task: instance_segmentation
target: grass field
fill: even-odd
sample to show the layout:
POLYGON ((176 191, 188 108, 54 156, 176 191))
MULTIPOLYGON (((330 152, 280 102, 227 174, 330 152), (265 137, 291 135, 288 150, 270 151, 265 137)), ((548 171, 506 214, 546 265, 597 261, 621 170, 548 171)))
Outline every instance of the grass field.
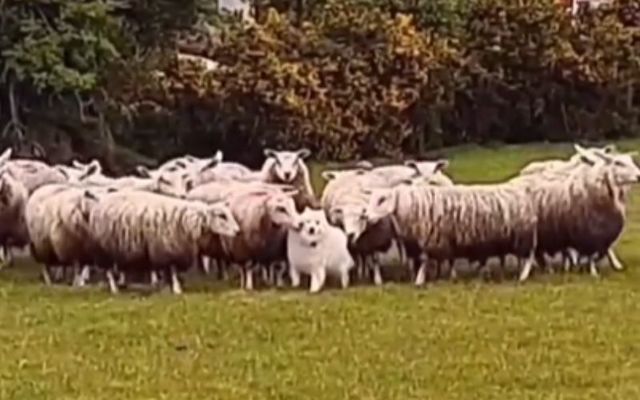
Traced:
MULTIPOLYGON (((113 297, 103 289, 74 290, 66 287, 44 288, 33 265, 20 264, 0 272, 0 399, 470 399, 640 399, 640 207, 638 194, 633 198, 627 227, 617 249, 628 270, 617 274, 604 267, 602 279, 596 280, 585 274, 537 275, 521 287, 513 283, 491 284, 476 280, 466 283, 438 283, 419 290, 405 284, 387 284, 380 288, 360 286, 343 291, 331 289, 313 297, 300 290, 265 290, 248 294, 235 289, 185 283, 186 295, 177 297, 165 292, 148 295, 126 293, 113 297)), ((450 152, 451 173, 457 181, 497 181, 510 175, 528 160, 568 154, 568 145, 508 146, 496 149, 462 148, 450 152)), ((640 142, 625 142, 619 147, 640 149, 640 142)))

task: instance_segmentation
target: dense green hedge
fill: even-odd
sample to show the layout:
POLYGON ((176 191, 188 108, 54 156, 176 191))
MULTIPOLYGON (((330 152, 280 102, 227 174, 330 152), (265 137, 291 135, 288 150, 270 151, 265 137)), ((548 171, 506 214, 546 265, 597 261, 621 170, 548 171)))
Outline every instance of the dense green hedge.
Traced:
MULTIPOLYGON (((259 160, 261 146, 310 147, 318 158, 342 159, 422 151, 442 146, 468 142, 607 139, 638 134, 638 84, 640 76, 640 49, 637 38, 638 0, 627 0, 573 17, 553 0, 325 0, 321 1, 261 0, 258 4, 258 25, 248 28, 226 26, 219 41, 192 39, 200 54, 220 62, 220 69, 208 73, 192 65, 178 64, 163 52, 153 52, 156 61, 142 69, 131 57, 105 75, 116 90, 106 89, 112 106, 105 120, 117 143, 158 159, 180 152, 204 153, 220 147, 231 157, 249 162, 259 160), (163 69, 163 74, 150 74, 153 69, 163 69)), ((166 38, 163 48, 172 47, 166 38)))

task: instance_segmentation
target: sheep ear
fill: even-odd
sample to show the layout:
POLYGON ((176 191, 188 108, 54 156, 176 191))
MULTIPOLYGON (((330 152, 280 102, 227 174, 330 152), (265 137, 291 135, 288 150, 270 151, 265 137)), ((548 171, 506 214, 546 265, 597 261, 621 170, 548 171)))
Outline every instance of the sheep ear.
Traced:
POLYGON ((581 162, 591 166, 595 165, 594 159, 593 161, 590 157, 583 155, 585 154, 581 154, 580 156, 580 160, 581 162))
POLYGON ((101 169, 101 165, 99 160, 97 159, 93 159, 89 164, 88 168, 94 168, 94 171, 96 171, 99 169, 101 169))
POLYGON ((0 165, 3 164, 10 159, 12 155, 13 149, 9 147, 0 155, 0 165))
POLYGON ((223 161, 223 152, 221 150, 217 150, 212 159, 217 160, 218 164, 219 163, 223 161))
POLYGON ((138 175, 145 178, 151 178, 152 176, 151 172, 147 167, 140 165, 141 166, 137 166, 135 170, 138 175))
POLYGON ((434 170, 434 172, 437 172, 445 170, 449 165, 449 161, 445 159, 440 159, 442 160, 437 160, 436 163, 434 170))
POLYGON ((92 162, 86 169, 84 173, 77 179, 82 180, 88 177, 97 173, 99 169, 99 163, 94 163, 92 162))
POLYGON ((413 169, 417 172, 419 173, 420 171, 418 167, 417 162, 414 160, 408 160, 403 163, 404 165, 413 169))
POLYGON ((80 169, 85 167, 86 166, 79 161, 74 159, 71 164, 74 168, 78 168, 80 169))
POLYGON ((297 151, 297 153, 299 158, 304 160, 304 159, 308 158, 311 154, 311 152, 310 150, 306 148, 303 148, 297 151))
POLYGON ((586 153, 586 149, 582 147, 582 146, 577 143, 574 143, 573 145, 574 149, 578 154, 582 154, 586 153))
POLYGON ((84 197, 90 200, 92 200, 97 201, 98 199, 96 195, 90 191, 89 190, 85 190, 84 195, 84 197))
POLYGON ((221 161, 219 158, 214 156, 214 157, 210 159, 207 163, 200 168, 200 172, 205 171, 205 170, 215 168, 221 161))
POLYGON ((276 158, 276 151, 272 149, 268 148, 264 149, 263 153, 266 158, 276 158))
POLYGON ((61 166, 58 166, 54 167, 57 171, 61 173, 67 180, 69 179, 69 175, 66 170, 62 167, 61 166))
POLYGON ((337 178, 337 173, 334 171, 326 170, 328 171, 323 171, 321 174, 322 178, 326 181, 329 181, 337 178))

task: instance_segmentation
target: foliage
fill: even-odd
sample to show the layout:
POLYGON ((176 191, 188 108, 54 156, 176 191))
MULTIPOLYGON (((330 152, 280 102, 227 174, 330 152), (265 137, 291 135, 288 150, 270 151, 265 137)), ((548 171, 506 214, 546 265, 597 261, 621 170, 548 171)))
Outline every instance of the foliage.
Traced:
POLYGON ((440 89, 445 85, 446 71, 456 51, 445 40, 419 31, 409 16, 399 14, 393 17, 378 8, 358 8, 348 1, 328 2, 313 21, 306 21, 298 28, 286 17, 271 11, 264 24, 248 29, 233 30, 210 55, 223 66, 208 77, 207 84, 191 82, 189 92, 205 98, 202 104, 214 114, 218 125, 232 130, 235 139, 255 146, 297 143, 315 149, 319 157, 347 158, 357 154, 393 154, 415 130, 411 120, 415 104, 438 101, 448 93, 440 89))
POLYGON ((5 110, 0 117, 6 136, 20 139, 23 132, 60 154, 59 137, 67 138, 69 153, 85 153, 94 141, 110 151, 116 144, 157 159, 184 152, 203 154, 221 147, 229 156, 257 164, 263 145, 314 148, 317 157, 341 159, 372 155, 392 155, 467 142, 600 139, 638 134, 638 82, 640 77, 638 28, 640 0, 616 0, 613 4, 572 16, 555 0, 349 0, 345 1, 257 0, 257 24, 246 28, 215 13, 213 0, 169 1, 32 0, 6 1, 0 22, 1 83, 0 109, 5 110), (216 60, 221 67, 210 72, 190 62, 176 60, 176 50, 216 60))

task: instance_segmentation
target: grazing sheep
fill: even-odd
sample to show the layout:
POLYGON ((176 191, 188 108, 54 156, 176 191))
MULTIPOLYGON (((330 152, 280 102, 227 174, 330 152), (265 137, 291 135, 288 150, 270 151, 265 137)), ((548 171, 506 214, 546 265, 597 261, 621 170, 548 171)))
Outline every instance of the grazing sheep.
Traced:
POLYGON ((329 224, 323 210, 313 210, 308 208, 300 215, 295 227, 289 229, 287 237, 287 254, 289 265, 289 272, 293 287, 298 287, 300 283, 300 273, 309 274, 311 278, 310 293, 315 293, 321 290, 324 284, 327 273, 336 275, 340 277, 342 287, 346 288, 349 284, 349 270, 354 267, 354 262, 347 248, 347 238, 343 231, 329 224))
POLYGON ((372 191, 367 211, 367 219, 374 223, 388 216, 392 216, 400 238, 416 244, 421 251, 423 258, 415 282, 417 286, 423 284, 426 272, 426 257, 439 263, 460 258, 472 260, 481 260, 496 256, 500 257, 506 254, 513 254, 526 261, 521 274, 521 280, 526 279, 533 262, 536 239, 536 215, 526 191, 507 185, 457 185, 450 187, 407 184, 388 189, 378 189, 372 191))
POLYGON ((225 203, 210 204, 173 198, 145 191, 131 190, 124 190, 104 196, 91 212, 90 221, 91 233, 98 243, 100 250, 97 255, 97 265, 106 269, 109 285, 112 292, 118 292, 112 269, 114 264, 126 271, 146 266, 151 271, 169 270, 173 292, 178 295, 182 290, 178 274, 192 266, 199 255, 208 249, 204 248, 212 241, 212 235, 235 236, 238 232, 238 224, 225 203))

